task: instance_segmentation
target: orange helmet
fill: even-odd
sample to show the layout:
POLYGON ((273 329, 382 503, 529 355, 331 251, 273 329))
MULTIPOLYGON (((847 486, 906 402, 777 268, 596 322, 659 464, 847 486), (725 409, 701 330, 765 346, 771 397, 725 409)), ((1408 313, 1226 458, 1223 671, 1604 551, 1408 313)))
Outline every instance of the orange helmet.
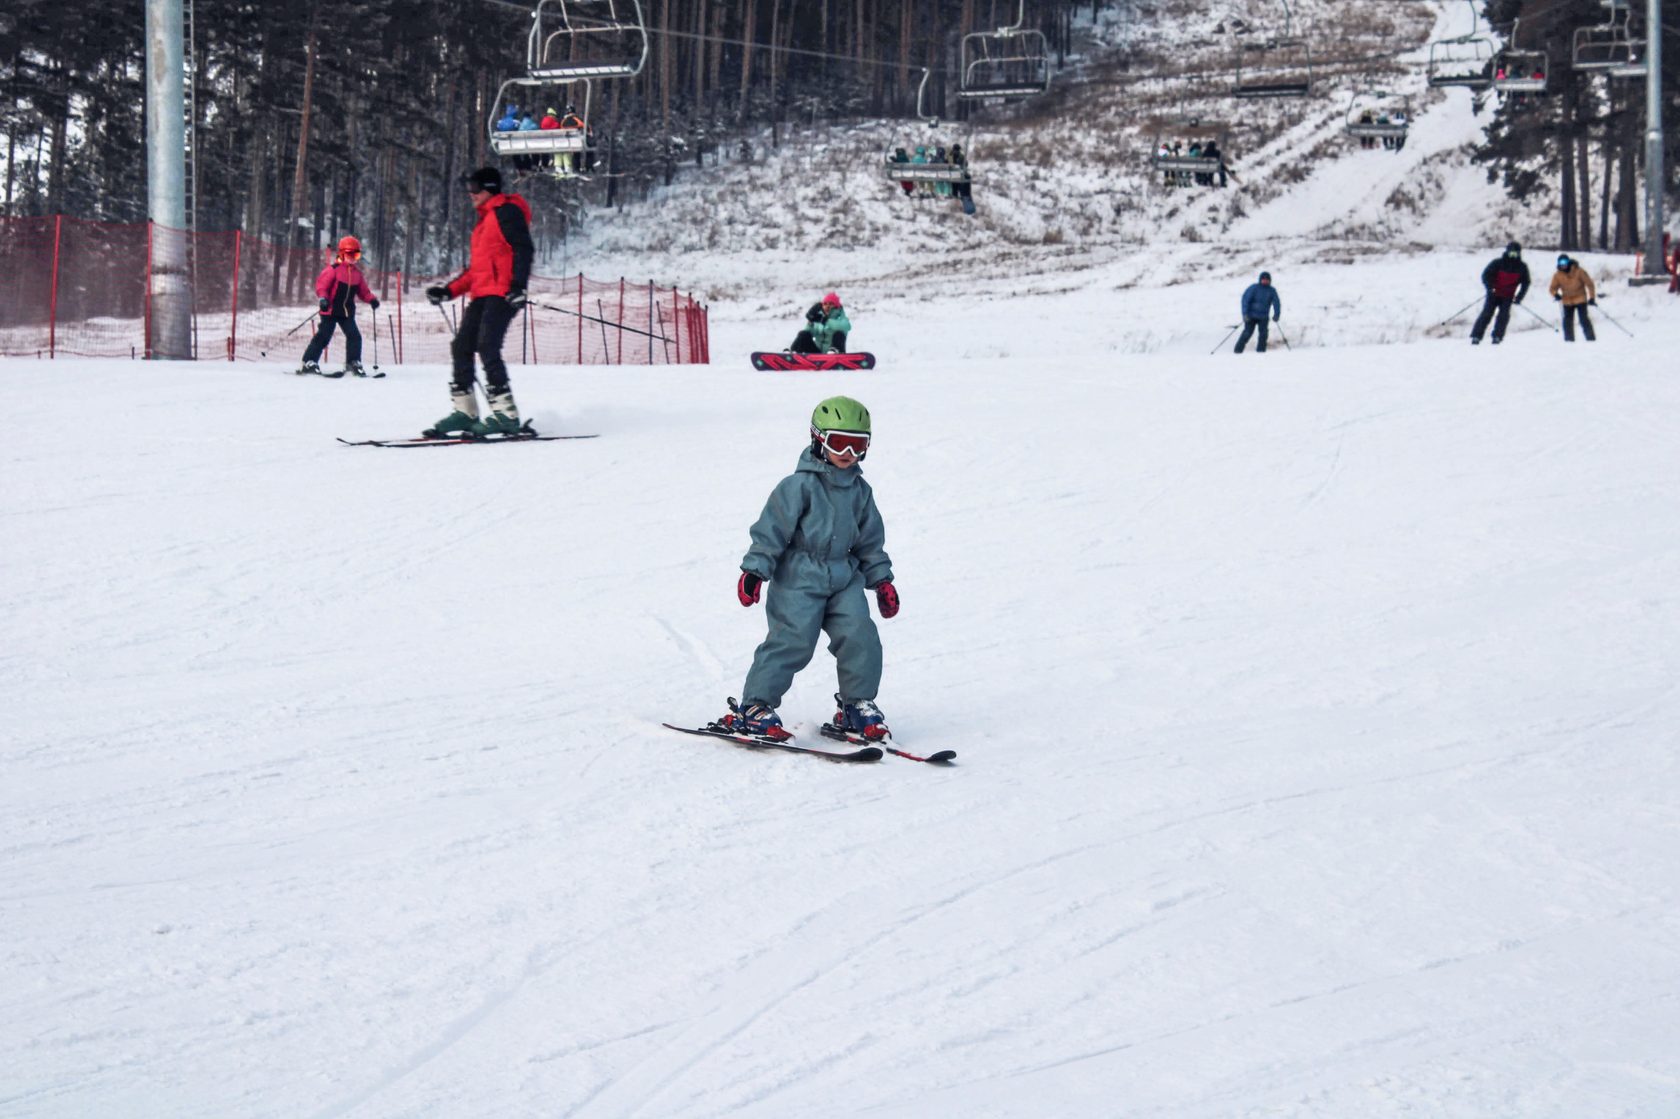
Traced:
POLYGON ((361 256, 361 244, 355 236, 344 236, 338 243, 338 253, 341 258, 356 259, 361 256))

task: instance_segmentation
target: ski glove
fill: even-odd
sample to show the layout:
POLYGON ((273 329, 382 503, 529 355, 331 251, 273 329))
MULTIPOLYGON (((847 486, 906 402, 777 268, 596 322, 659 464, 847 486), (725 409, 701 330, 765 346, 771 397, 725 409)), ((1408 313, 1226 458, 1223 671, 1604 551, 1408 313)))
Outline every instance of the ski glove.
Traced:
POLYGON ((434 305, 441 305, 449 299, 449 289, 443 284, 434 284, 425 289, 426 298, 434 305))
POLYGON ((742 607, 750 607, 760 601, 762 580, 758 575, 743 571, 738 582, 737 595, 742 607))
POLYGON ((899 597, 891 581, 885 581, 874 587, 877 598, 878 609, 882 618, 889 619, 895 616, 899 611, 900 606, 899 597))
POLYGON ((1597 305, 1596 297, 1588 300, 1588 305, 1593 306, 1597 305))
POLYGON ((529 300, 528 294, 522 289, 510 289, 505 297, 510 307, 516 311, 525 307, 529 300))
POLYGON ((370 301, 370 309, 376 311, 380 305, 380 301, 377 297, 370 301))
POLYGON ((808 322, 815 323, 820 322, 824 320, 824 315, 820 305, 811 307, 806 316, 808 322))
POLYGON ((1280 314, 1274 314, 1273 318, 1273 322, 1276 323, 1280 321, 1280 314))
POLYGON ((330 312, 331 304, 329 299, 324 297, 319 300, 319 309, 322 314, 326 314, 330 312))

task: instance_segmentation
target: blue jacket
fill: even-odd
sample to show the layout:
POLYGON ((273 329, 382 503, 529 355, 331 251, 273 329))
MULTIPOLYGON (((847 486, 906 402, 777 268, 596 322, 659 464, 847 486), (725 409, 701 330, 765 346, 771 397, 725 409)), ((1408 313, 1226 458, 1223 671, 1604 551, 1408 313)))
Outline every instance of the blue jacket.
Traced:
POLYGON ((1278 318, 1281 314, 1281 301, 1273 285, 1256 282, 1248 287, 1243 294, 1241 301, 1241 312, 1244 319, 1263 320, 1269 317, 1278 318))
POLYGON ((866 588, 892 579, 890 560, 884 549, 885 526, 858 465, 842 471, 818 458, 810 447, 800 455, 795 472, 778 483, 750 532, 752 542, 740 568, 773 583, 780 582, 817 595, 833 594, 845 588, 860 571, 866 588))

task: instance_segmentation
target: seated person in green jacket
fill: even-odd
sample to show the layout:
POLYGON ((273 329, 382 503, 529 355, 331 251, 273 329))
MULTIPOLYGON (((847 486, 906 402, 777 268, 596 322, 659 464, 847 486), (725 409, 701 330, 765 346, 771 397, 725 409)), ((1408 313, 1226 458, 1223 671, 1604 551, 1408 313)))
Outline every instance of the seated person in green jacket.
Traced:
POLYGON ((851 325, 841 305, 840 297, 834 291, 823 295, 821 302, 812 306, 806 315, 806 327, 800 331, 791 347, 791 353, 835 353, 846 352, 847 338, 851 325))

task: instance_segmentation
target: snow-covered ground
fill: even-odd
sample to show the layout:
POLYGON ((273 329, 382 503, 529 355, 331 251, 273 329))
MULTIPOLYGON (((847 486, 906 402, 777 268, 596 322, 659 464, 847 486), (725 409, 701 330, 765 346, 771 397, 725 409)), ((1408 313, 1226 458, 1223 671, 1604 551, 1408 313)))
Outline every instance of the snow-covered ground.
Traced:
MULTIPOLYGON (((1404 153, 1354 151, 1242 216, 1225 200, 1150 199, 1142 219, 1085 238, 1029 244, 1000 215, 914 209, 862 169, 856 239, 830 243, 745 188, 729 204, 775 228, 715 225, 715 246, 683 241, 706 192, 679 185, 654 217, 604 229, 585 270, 655 276, 712 293, 712 367, 514 369, 518 400, 542 429, 601 434, 581 442, 395 451, 333 442, 415 432, 447 407, 440 353, 371 381, 290 378, 275 368, 82 361, 0 363, 12 401, 40 403, 0 446, 0 1115, 17 1117, 1160 1117, 1668 1118, 1680 1113, 1680 591, 1680 451, 1673 440, 1680 298, 1626 286, 1628 258, 1585 257, 1605 291, 1597 343, 1565 345, 1552 329, 1548 250, 1530 245, 1537 285, 1501 348, 1464 342, 1481 266, 1507 235, 1498 201, 1462 159, 1468 103, 1431 101, 1404 153), (739 688, 765 621, 732 593, 748 525, 802 446, 811 406, 840 391, 871 406, 878 440, 865 466, 884 513, 904 611, 881 625, 888 661, 881 703, 905 749, 957 749, 959 767, 838 766, 675 735, 657 724, 712 718, 739 688), (807 302, 838 286, 879 369, 848 375, 759 375, 744 355, 787 343, 807 302), (1218 344, 1260 267, 1277 277, 1288 344, 1238 358, 1218 344), (1396 189, 1421 199, 1417 235, 1390 246, 1396 189)), ((820 649, 783 708, 805 737, 832 711, 833 661, 820 649)), ((1050 229, 1081 179, 1071 170, 1026 218, 1050 229)))
MULTIPOLYGON (((403 367, 384 382, 331 382, 242 367, 11 361, 3 370, 16 399, 57 400, 71 424, 17 426, 4 449, 0 915, 0 1112, 10 1116, 1436 1115, 1665 1116, 1680 1097, 1680 831, 1674 811, 1680 675, 1680 455, 1668 433, 1680 390, 1657 357, 1680 345, 1670 296, 1619 291, 1607 303, 1632 331, 1569 347, 1535 325, 1493 350, 1454 339, 1267 353, 1115 352, 1111 307, 1168 335, 1235 293, 1213 282, 980 300, 953 323, 908 303, 857 313, 882 368, 859 376, 762 376, 743 367, 763 330, 720 319, 713 368, 519 370, 515 387, 543 427, 603 433, 590 442, 414 451, 342 448, 331 437, 402 434, 441 411, 442 367, 403 367), (684 738, 656 725, 711 717, 738 687, 764 622, 732 596, 746 526, 800 447, 809 407, 841 390, 872 405, 879 439, 869 460, 906 606, 883 630, 889 663, 882 703, 907 748, 959 750, 961 768, 841 768, 684 738), (929 339, 959 332, 967 354, 929 339)), ((807 735, 827 712, 833 667, 822 651, 784 707, 807 735)), ((1282 282, 1286 329, 1311 338, 1314 313, 1282 282)), ((1341 313, 1375 331, 1369 302, 1341 313)))

